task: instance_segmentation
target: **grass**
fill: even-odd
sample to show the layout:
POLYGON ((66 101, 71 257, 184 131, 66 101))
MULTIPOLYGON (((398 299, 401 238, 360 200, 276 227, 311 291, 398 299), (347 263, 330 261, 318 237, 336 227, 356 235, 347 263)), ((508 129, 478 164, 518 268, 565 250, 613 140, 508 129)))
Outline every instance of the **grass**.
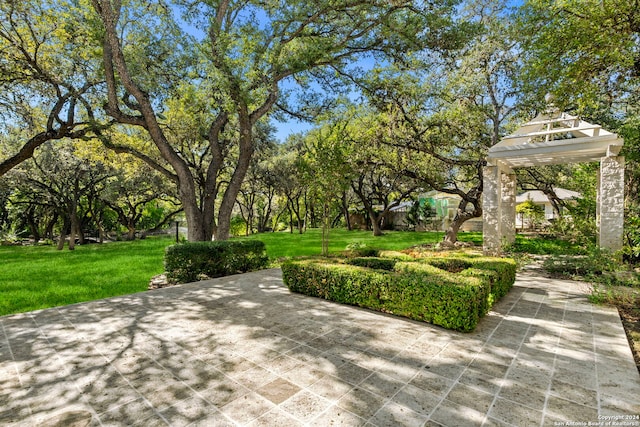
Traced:
MULTIPOLYGON (((101 245, 95 244, 76 246, 76 251, 59 251, 47 246, 0 246, 0 315, 4 315, 76 303, 138 292, 146 290, 151 277, 163 272, 163 262, 164 248, 174 243, 171 237, 156 237, 132 242, 115 242, 101 245)), ((442 240, 442 233, 388 232, 384 236, 374 237, 371 232, 358 231, 332 230, 330 237, 330 252, 343 251, 349 243, 360 243, 372 248, 394 250, 425 243, 436 243, 442 240)), ((321 230, 312 229, 301 235, 284 232, 248 236, 265 242, 269 257, 273 260, 285 257, 321 254, 321 230)), ((481 242, 481 233, 460 233, 461 240, 481 242)))
MULTIPOLYGON (((151 277, 162 272, 164 248, 174 243, 171 237, 156 237, 139 241, 77 246, 75 251, 57 251, 54 247, 7 246, 0 249, 0 315, 5 315, 144 291, 151 277)), ((592 301, 616 305, 619 309, 640 371, 640 273, 627 271, 623 276, 607 274, 588 274, 576 277, 575 273, 587 265, 589 270, 606 264, 606 258, 592 253, 586 248, 574 245, 562 240, 518 235, 512 249, 512 255, 527 257, 527 254, 550 255, 556 259, 560 256, 565 274, 595 283, 592 301)), ((329 252, 341 252, 350 244, 385 250, 398 250, 421 244, 434 244, 442 240, 442 232, 387 232, 384 236, 374 237, 371 232, 361 231, 331 230, 329 252)), ((246 237, 262 240, 266 244, 268 256, 275 262, 280 258, 308 255, 318 255, 321 251, 321 231, 312 229, 303 234, 283 232, 262 234, 246 237)), ((482 241, 482 233, 460 233, 458 239, 480 245, 482 241)))
POLYGON ((566 240, 564 240, 537 235, 529 235, 517 234, 515 241, 508 250, 517 253, 522 253, 540 255, 584 255, 588 250, 583 246, 577 245, 566 240))
MULTIPOLYGON (((369 248, 385 250, 399 250, 421 244, 434 244, 443 240, 443 232, 412 232, 390 231, 381 236, 376 237, 369 231, 349 231, 341 229, 333 229, 329 237, 329 252, 343 252, 349 244, 359 243, 369 248)), ((269 257, 275 260, 286 257, 319 255, 321 251, 321 229, 310 229, 303 234, 283 232, 267 233, 246 237, 259 239, 265 243, 269 257)), ((458 238, 462 241, 471 241, 479 245, 482 241, 482 233, 460 233, 458 238)))
POLYGON ((96 244, 77 246, 74 251, 58 251, 48 246, 8 246, 0 247, 0 315, 22 312, 133 293, 146 290, 151 277, 163 271, 163 258, 164 248, 173 242, 170 238, 149 238, 144 240, 131 242, 116 242, 100 245, 96 244))

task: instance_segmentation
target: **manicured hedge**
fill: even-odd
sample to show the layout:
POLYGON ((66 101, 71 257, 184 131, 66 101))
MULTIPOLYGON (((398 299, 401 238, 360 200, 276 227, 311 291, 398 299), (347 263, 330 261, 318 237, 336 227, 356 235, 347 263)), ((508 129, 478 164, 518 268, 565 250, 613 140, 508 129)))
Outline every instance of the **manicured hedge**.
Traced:
MULTIPOLYGON (((284 283, 293 291, 334 301, 373 309, 431 323, 455 330, 467 332, 475 329, 479 319, 488 312, 492 304, 508 290, 515 278, 515 263, 508 260, 482 258, 460 259, 449 258, 443 259, 429 258, 410 262, 393 260, 393 269, 389 271, 352 265, 353 259, 344 264, 334 259, 311 259, 286 261, 282 266, 284 283), (456 274, 434 266, 431 262, 445 267, 446 262, 459 268, 463 263, 466 268, 456 274), (507 287, 509 277, 513 278, 507 287)), ((383 261, 372 261, 377 265, 389 265, 383 261)), ((364 265, 365 261, 355 261, 364 265)))
POLYGON ((490 282, 490 288, 487 312, 494 303, 507 294, 515 282, 516 264, 513 259, 478 256, 476 257, 451 256, 447 257, 430 257, 420 258, 421 261, 445 270, 453 272, 459 271, 459 274, 467 276, 481 277, 490 282))
POLYGON ((178 283, 185 283, 197 281, 202 276, 213 278, 262 269, 267 267, 268 261, 264 243, 256 240, 192 242, 173 245, 166 248, 164 263, 168 280, 178 283))
POLYGON ((357 266, 365 267, 375 269, 387 270, 389 271, 393 270, 395 265, 397 261, 393 259, 372 257, 359 257, 355 258, 350 258, 346 260, 346 263, 357 266))

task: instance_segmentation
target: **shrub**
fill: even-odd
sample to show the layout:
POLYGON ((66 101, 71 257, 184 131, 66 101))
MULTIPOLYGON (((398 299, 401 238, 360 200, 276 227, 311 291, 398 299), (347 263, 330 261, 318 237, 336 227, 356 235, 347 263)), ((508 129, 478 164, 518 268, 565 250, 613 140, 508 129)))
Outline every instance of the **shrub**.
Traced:
POLYGON ((166 247, 164 262, 168 280, 179 283, 186 283, 196 281, 203 275, 211 278, 246 272, 266 268, 268 260, 264 243, 258 240, 191 242, 166 247))
POLYGON ((492 304, 506 293, 515 280, 515 261, 481 257, 467 259, 453 258, 435 258, 408 262, 395 259, 369 258, 354 258, 341 263, 335 259, 321 259, 291 260, 282 264, 283 280, 291 291, 398 315, 431 323, 459 331, 473 331, 480 318, 488 312, 492 304), (457 275, 430 263, 446 267, 457 266, 465 268, 457 275))
POLYGON ((351 258, 346 260, 347 263, 352 265, 375 269, 378 269, 390 271, 393 270, 395 265, 397 261, 393 259, 372 257, 358 257, 356 258, 351 258))
POLYGON ((359 242, 354 242, 347 245, 346 250, 348 256, 357 257, 378 257, 381 252, 377 249, 368 247, 365 243, 359 242))
POLYGON ((459 255, 442 257, 436 256, 428 256, 420 258, 421 261, 452 273, 459 273, 464 276, 479 277, 489 282, 490 286, 490 291, 488 295, 488 303, 486 308, 487 312, 493 304, 507 294, 515 281, 515 277, 517 265, 514 259, 506 258, 497 258, 478 256, 466 256, 461 254, 459 255))

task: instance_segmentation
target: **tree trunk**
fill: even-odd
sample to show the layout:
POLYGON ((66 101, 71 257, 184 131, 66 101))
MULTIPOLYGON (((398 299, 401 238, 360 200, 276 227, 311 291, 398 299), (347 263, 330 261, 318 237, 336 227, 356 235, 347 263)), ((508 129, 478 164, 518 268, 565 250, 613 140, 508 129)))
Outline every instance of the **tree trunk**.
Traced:
POLYGON ((374 211, 372 209, 368 210, 369 216, 371 223, 374 237, 375 236, 381 236, 384 234, 380 225, 380 221, 382 217, 382 215, 377 216, 374 211))
POLYGON ((53 235, 53 230, 57 222, 59 217, 57 212, 54 212, 54 213, 51 219, 47 224, 45 230, 44 237, 53 240, 54 236, 53 235))
POLYGON ((329 256, 329 247, 330 223, 330 216, 329 218, 330 212, 329 203, 325 201, 323 205, 322 230, 322 256, 329 256))
POLYGON ((135 240, 135 236, 136 230, 135 225, 131 223, 128 223, 127 226, 127 236, 126 240, 131 241, 135 240))
POLYGON ((78 228, 78 221, 77 214, 75 210, 75 205, 72 210, 71 210, 69 214, 70 220, 70 229, 68 249, 71 250, 75 250, 75 244, 76 232, 78 228))
POLYGON ((464 218, 460 216, 456 215, 454 219, 451 223, 448 229, 446 230, 443 242, 444 242, 446 246, 453 246, 457 241, 457 235, 461 226, 468 218, 464 218))
MULTIPOLYGON (((230 225, 232 212, 245 177, 250 165, 251 158, 254 152, 253 139, 253 124, 249 115, 247 107, 243 102, 238 105, 238 118, 240 131, 239 142, 239 151, 238 160, 234 171, 226 189, 218 212, 217 225, 217 229, 215 237, 216 240, 227 240, 230 236, 230 225)), ((211 221, 214 221, 212 216, 211 221)))
POLYGON ((36 223, 35 216, 33 210, 34 209, 28 209, 26 213, 26 220, 34 240, 37 243, 40 239, 41 238, 38 225, 36 223))
POLYGON ((345 219, 346 227, 348 231, 352 231, 352 226, 349 214, 349 212, 347 200, 347 193, 343 191, 342 198, 342 207, 345 219))
POLYGON ((70 226, 70 219, 65 215, 63 219, 63 224, 60 231, 59 239, 57 245, 57 250, 61 250, 64 248, 64 244, 66 239, 66 234, 67 230, 70 226))
POLYGON ((195 199, 190 197, 186 199, 182 197, 180 197, 183 206, 188 229, 187 238, 188 241, 204 241, 211 240, 214 231, 211 229, 210 233, 207 233, 207 228, 201 211, 197 205, 195 199))
POLYGON ((457 241, 457 235, 462 225, 469 219, 480 217, 482 216, 482 209, 480 206, 480 201, 481 193, 469 197, 469 201, 463 198, 460 202, 455 216, 445 234, 443 242, 445 246, 453 246, 457 241), (474 207, 473 211, 467 211, 466 208, 470 202, 474 207))

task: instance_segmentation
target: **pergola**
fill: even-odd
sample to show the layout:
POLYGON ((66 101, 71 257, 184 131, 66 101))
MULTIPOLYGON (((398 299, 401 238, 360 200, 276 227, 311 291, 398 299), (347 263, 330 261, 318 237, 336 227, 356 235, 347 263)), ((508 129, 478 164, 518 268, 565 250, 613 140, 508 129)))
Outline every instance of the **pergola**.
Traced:
POLYGON ((554 109, 550 109, 526 123, 514 133, 506 137, 488 150, 487 165, 484 169, 483 200, 483 249, 486 254, 499 254, 503 244, 511 244, 515 239, 515 214, 516 180, 514 169, 524 167, 532 167, 542 165, 575 163, 599 161, 597 208, 598 236, 598 246, 614 251, 622 248, 624 208, 624 157, 618 155, 624 143, 618 135, 604 130, 601 126, 592 124, 582 120, 577 117, 554 109))

